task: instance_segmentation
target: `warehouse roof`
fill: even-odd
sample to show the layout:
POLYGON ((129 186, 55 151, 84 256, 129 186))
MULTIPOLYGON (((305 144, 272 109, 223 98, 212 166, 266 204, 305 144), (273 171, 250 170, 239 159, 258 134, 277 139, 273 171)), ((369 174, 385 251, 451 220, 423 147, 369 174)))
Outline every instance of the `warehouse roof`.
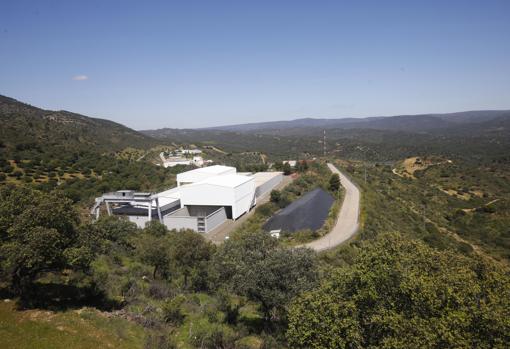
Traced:
POLYGON ((329 210, 335 200, 329 193, 320 188, 309 192, 276 214, 267 221, 263 228, 267 231, 281 229, 282 231, 293 232, 306 229, 317 230, 321 228, 329 214, 329 210))
POLYGON ((233 188, 250 181, 254 180, 253 177, 234 174, 227 174, 229 175, 216 176, 207 178, 204 180, 190 185, 190 186, 195 185, 201 185, 206 184, 233 188))
POLYGON ((210 166, 199 168, 181 173, 179 174, 181 175, 198 173, 202 173, 218 175, 234 170, 234 171, 237 170, 233 167, 220 165, 212 165, 214 166, 210 166))
POLYGON ((177 183, 193 183, 198 182, 210 177, 225 175, 230 174, 235 174, 237 170, 233 167, 218 165, 213 165, 215 166, 210 166, 196 169, 189 171, 177 174, 177 183))
POLYGON ((267 182, 273 178, 279 176, 283 174, 283 172, 258 172, 251 175, 253 176, 255 180, 255 184, 257 187, 267 182))

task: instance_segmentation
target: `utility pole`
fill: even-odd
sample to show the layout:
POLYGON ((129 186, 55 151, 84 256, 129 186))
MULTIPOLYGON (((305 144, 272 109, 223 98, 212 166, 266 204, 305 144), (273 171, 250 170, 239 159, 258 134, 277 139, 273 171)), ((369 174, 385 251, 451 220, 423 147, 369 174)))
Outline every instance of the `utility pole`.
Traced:
POLYGON ((326 157, 326 130, 323 130, 323 156, 326 157))

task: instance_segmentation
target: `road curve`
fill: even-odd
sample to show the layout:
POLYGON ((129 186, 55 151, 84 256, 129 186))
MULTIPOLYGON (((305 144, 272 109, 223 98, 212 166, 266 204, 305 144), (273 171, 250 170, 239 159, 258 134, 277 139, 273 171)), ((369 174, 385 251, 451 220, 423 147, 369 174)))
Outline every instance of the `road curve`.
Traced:
POLYGON ((316 240, 300 246, 301 247, 307 247, 317 251, 323 251, 335 247, 349 239, 357 232, 359 225, 360 199, 360 191, 348 178, 333 165, 328 163, 327 165, 332 172, 339 174, 342 185, 345 189, 345 195, 343 201, 336 223, 331 232, 316 240))

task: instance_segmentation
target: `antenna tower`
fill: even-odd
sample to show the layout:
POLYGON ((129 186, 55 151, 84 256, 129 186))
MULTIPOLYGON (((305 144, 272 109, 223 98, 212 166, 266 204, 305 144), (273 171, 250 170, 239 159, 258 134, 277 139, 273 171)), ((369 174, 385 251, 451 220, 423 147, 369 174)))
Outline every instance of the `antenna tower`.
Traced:
POLYGON ((323 155, 325 158, 326 154, 326 130, 324 130, 323 133, 323 155))

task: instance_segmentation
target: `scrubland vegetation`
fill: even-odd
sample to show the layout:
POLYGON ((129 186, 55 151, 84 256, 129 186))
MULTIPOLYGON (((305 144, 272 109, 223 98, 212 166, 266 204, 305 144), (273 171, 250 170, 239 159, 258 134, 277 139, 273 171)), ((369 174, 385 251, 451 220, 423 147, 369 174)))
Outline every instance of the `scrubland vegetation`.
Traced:
POLYGON ((114 123, 65 112, 45 111, 2 97, 0 101, 0 276, 0 339, 6 348, 253 348, 508 348, 510 344, 510 230, 510 161, 505 120, 447 131, 328 129, 328 153, 323 159, 322 128, 275 130, 247 133, 216 130, 187 131, 169 130, 170 140, 156 140, 114 123), (116 189, 156 190, 173 186, 178 168, 166 169, 153 165, 151 158, 161 146, 196 144, 217 162, 238 166, 241 171, 257 171, 273 163, 276 170, 289 171, 280 161, 291 159, 319 159, 298 164, 295 182, 271 194, 271 201, 256 208, 255 214, 220 246, 212 245, 202 235, 189 231, 170 231, 156 222, 141 230, 126 221, 105 217, 93 223, 87 213, 91 197, 116 189), (339 206, 336 202, 324 227, 319 232, 301 232, 276 240, 260 230, 262 225, 275 212, 319 185, 341 200, 342 190, 325 166, 323 160, 333 161, 361 188, 361 227, 353 241, 321 254, 291 247, 325 233, 331 226, 339 206))

